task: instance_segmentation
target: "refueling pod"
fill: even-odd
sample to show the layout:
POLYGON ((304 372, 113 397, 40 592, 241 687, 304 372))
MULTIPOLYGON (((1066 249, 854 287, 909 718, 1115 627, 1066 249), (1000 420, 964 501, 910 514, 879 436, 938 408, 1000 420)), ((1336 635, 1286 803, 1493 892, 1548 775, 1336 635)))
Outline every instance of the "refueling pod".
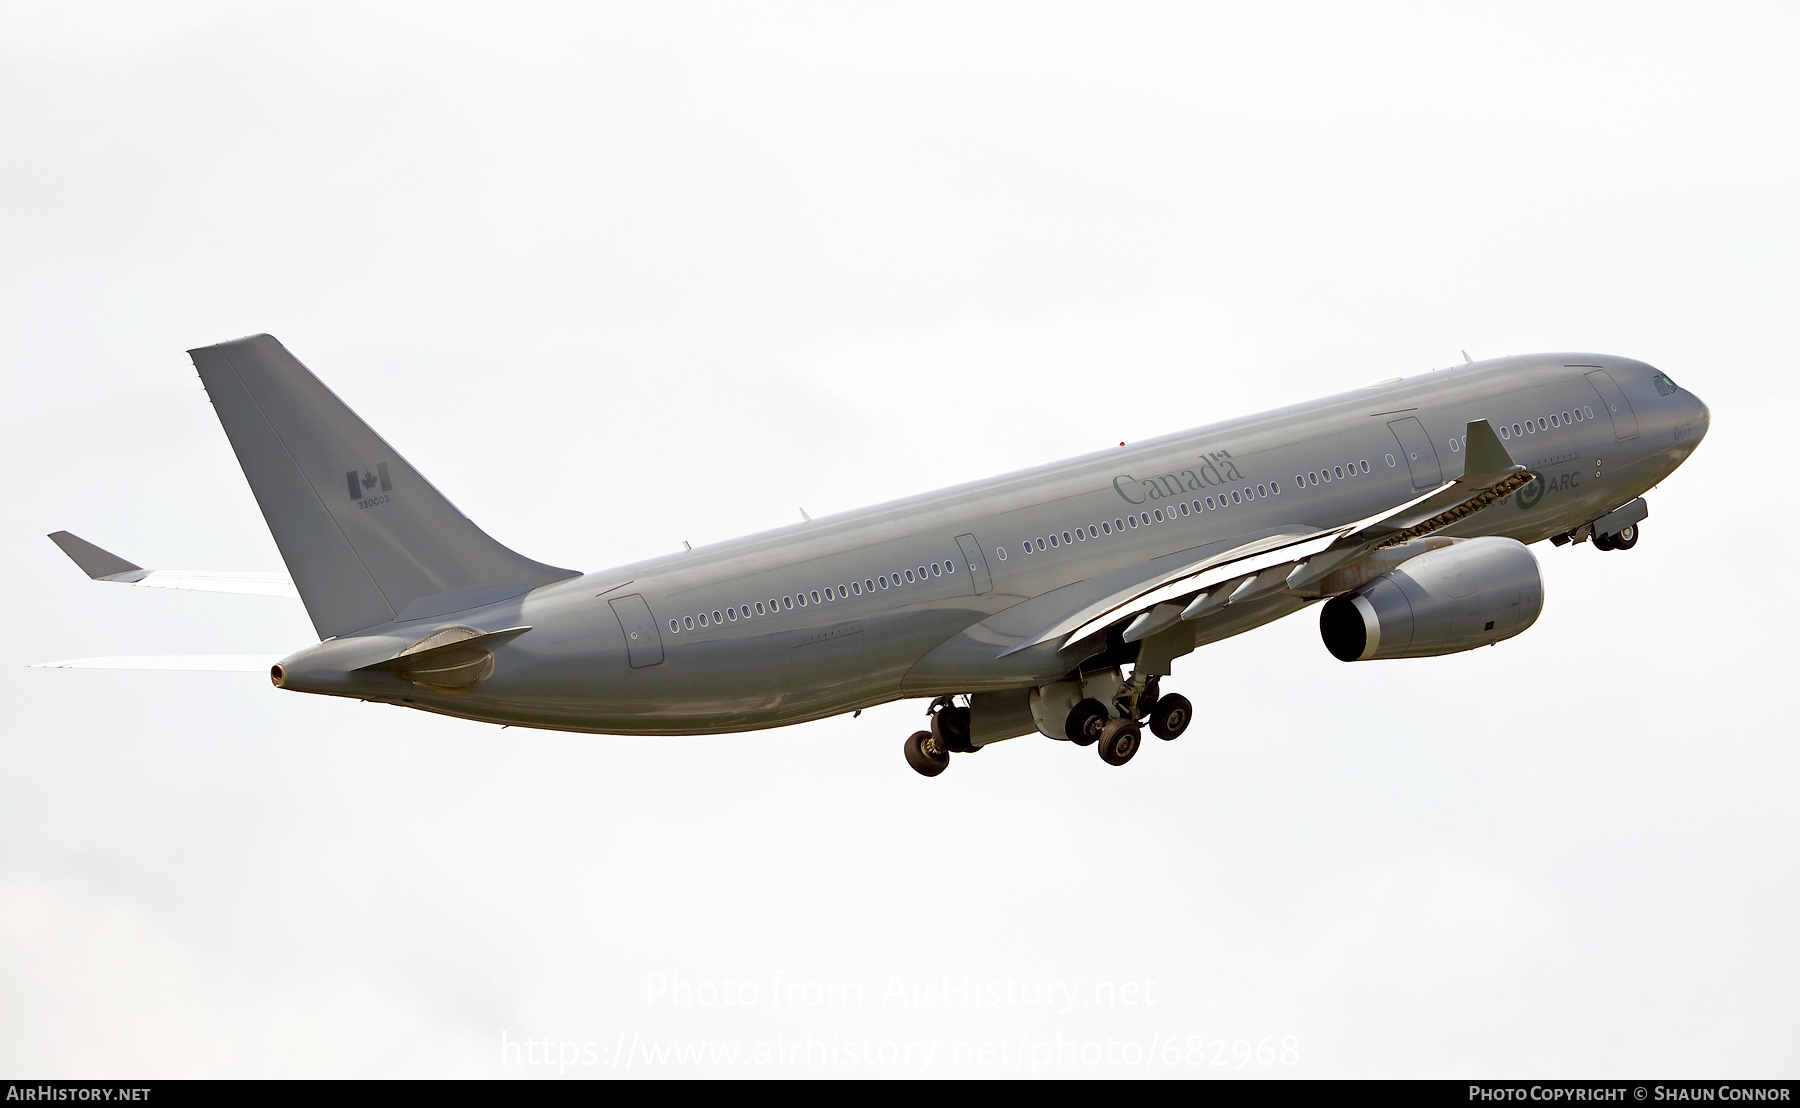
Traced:
POLYGON ((1343 661, 1446 655, 1487 645, 1515 636, 1532 625, 1543 610, 1543 583, 1535 556, 1517 540, 1498 536, 1471 539, 1421 554, 1352 591, 1333 598, 1321 609, 1320 628, 1324 643, 1334 656, 1343 661))

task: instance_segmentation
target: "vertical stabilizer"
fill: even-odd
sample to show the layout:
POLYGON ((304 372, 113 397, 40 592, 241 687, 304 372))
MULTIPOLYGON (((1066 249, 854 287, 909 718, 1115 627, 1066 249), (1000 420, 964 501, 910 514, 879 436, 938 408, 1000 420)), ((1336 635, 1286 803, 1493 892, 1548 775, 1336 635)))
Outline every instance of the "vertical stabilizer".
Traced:
POLYGON ((464 516, 273 337, 258 335, 189 351, 301 597, 321 638, 330 638, 393 619, 413 606, 415 615, 474 606, 577 574, 523 557, 495 541, 464 516), (420 604, 440 596, 439 604, 420 604))

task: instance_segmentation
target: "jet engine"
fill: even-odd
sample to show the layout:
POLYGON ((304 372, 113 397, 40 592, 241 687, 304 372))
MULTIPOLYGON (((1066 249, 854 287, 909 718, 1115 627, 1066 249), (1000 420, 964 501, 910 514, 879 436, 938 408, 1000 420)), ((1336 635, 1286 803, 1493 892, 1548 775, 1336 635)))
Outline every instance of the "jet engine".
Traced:
POLYGON ((1515 636, 1533 624, 1543 608, 1543 585, 1536 559, 1522 543, 1504 536, 1470 539, 1416 556, 1352 591, 1333 598, 1321 609, 1320 626, 1323 641, 1333 655, 1343 661, 1446 655, 1488 645, 1515 636))

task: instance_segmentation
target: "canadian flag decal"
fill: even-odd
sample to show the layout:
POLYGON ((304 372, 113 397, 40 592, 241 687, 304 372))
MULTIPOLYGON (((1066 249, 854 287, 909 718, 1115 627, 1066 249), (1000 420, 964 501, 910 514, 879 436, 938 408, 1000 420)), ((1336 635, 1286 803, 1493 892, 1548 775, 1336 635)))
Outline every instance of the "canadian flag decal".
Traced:
POLYGON ((383 462, 378 464, 372 471, 366 470, 360 473, 354 470, 346 472, 346 480, 351 500, 360 500, 372 495, 377 491, 386 492, 392 489, 387 463, 383 462))

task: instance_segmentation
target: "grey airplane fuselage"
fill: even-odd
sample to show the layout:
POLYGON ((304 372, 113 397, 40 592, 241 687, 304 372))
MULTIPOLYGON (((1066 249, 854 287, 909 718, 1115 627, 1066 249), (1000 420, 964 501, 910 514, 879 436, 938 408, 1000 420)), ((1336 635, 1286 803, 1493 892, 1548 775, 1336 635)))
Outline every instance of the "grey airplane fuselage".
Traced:
MULTIPOLYGON (((1529 544, 1570 531, 1645 492, 1681 464, 1708 430, 1708 409, 1688 391, 1659 389, 1652 366, 1611 355, 1567 354, 1496 359, 1448 369, 547 585, 498 604, 380 627, 310 648, 285 661, 300 688, 305 671, 324 675, 310 689, 493 722, 604 733, 683 734, 729 732, 791 724, 902 698, 1017 688, 1057 680, 1106 647, 1098 637, 1012 649, 1055 618, 1143 577, 1148 567, 1187 561, 1264 535, 1334 527, 1377 513, 1462 474, 1462 434, 1471 421, 1490 420, 1514 459, 1541 479, 1441 531, 1448 537, 1507 536, 1529 544), (437 691, 382 673, 346 673, 446 625, 531 629, 494 647, 493 674, 466 692, 437 691), (1604 396, 1608 377, 1624 396, 1604 396)), ((1214 641, 1297 611, 1311 599, 1284 593, 1196 621, 1196 643, 1214 641)))

